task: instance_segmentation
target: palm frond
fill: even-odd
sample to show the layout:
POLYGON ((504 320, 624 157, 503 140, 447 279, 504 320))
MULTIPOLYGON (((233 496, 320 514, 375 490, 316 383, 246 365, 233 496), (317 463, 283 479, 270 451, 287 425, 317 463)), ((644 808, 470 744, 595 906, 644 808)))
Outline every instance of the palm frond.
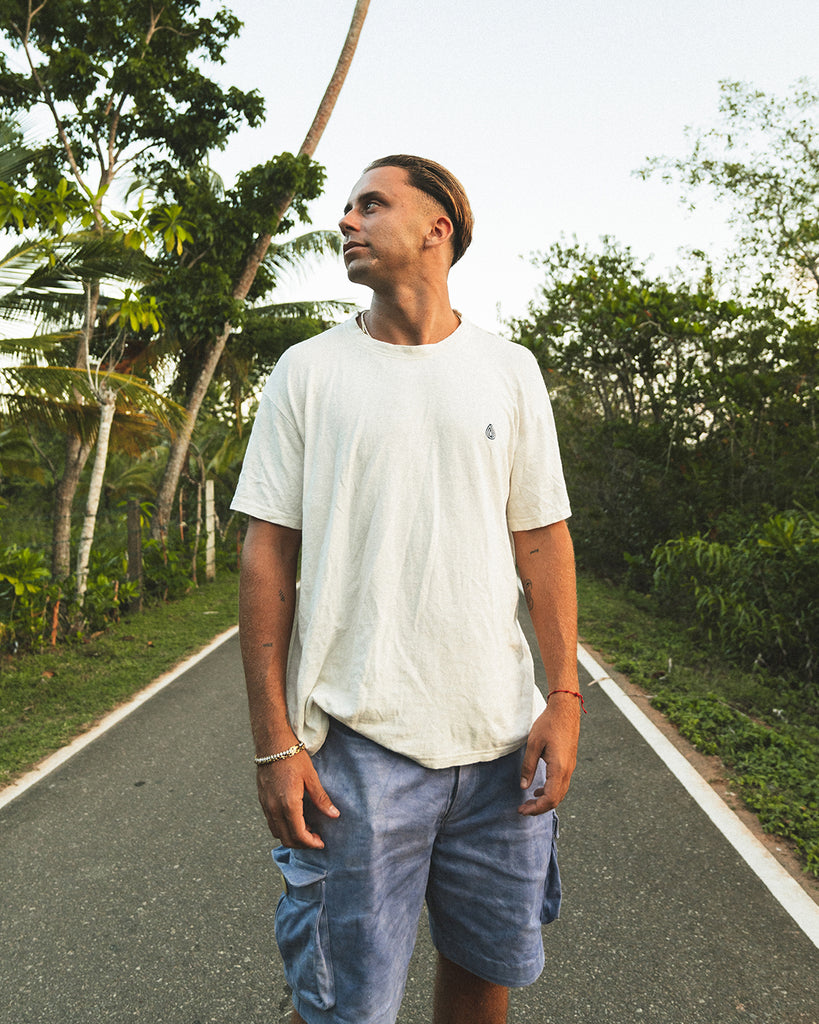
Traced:
POLYGON ((332 319, 339 315, 349 315, 356 311, 359 307, 357 303, 345 300, 305 300, 268 304, 261 306, 253 306, 252 315, 294 318, 301 317, 312 317, 322 319, 332 319))
POLYGON ((23 338, 0 338, 0 354, 30 362, 34 356, 41 354, 47 354, 77 340, 80 332, 76 329, 63 331, 40 334, 23 338))
POLYGON ((11 320, 26 320, 53 321, 81 314, 85 303, 83 284, 90 281, 115 281, 139 285, 152 278, 157 271, 153 262, 143 251, 126 248, 120 241, 107 237, 101 238, 84 233, 78 233, 48 244, 40 240, 21 244, 0 258, 0 287, 10 288, 0 299, 0 318, 11 320))
POLYGON ((45 474, 43 468, 38 462, 36 452, 30 440, 20 427, 0 429, 0 477, 23 477, 42 484, 45 480, 45 474))
POLYGON ((0 257, 0 288, 15 288, 24 282, 41 267, 47 256, 49 242, 45 237, 41 236, 19 242, 0 257))
POLYGON ((33 149, 26 142, 24 136, 25 132, 12 120, 7 115, 0 123, 0 181, 14 181, 29 167, 33 149))
POLYGON ((114 501, 137 497, 143 500, 151 500, 155 499, 162 468, 155 458, 144 458, 144 450, 140 453, 143 457, 131 460, 123 471, 118 473, 113 471, 110 461, 106 478, 106 490, 110 500, 114 501))
MULTIPOLYGON (((24 366, 20 367, 0 368, 0 380, 4 379, 10 386, 0 393, 0 416, 5 408, 7 415, 35 415, 40 423, 52 420, 62 432, 71 427, 73 417, 84 437, 88 434, 84 426, 89 409, 96 419, 98 411, 98 403, 88 372, 74 367, 24 366)), ((139 379, 126 374, 108 373, 105 377, 106 386, 117 391, 117 417, 142 418, 171 431, 177 427, 184 417, 186 410, 139 379)))
POLYGON ((315 230, 278 244, 271 244, 264 261, 268 269, 278 276, 304 270, 303 266, 311 256, 340 256, 343 248, 343 239, 339 232, 326 230, 315 230))

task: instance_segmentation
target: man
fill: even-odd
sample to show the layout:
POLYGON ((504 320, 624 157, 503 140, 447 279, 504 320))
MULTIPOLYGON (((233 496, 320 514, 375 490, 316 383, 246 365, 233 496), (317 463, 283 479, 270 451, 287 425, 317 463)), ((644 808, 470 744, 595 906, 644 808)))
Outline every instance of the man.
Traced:
POLYGON ((287 886, 276 913, 276 932, 295 1006, 293 1021, 314 1024, 390 1024, 398 1013, 423 900, 439 957, 434 1000, 435 1024, 499 1024, 507 1019, 508 987, 530 984, 543 968, 541 923, 555 918, 559 901, 554 809, 566 793, 575 763, 580 713, 576 661, 576 606, 572 547, 565 521, 569 512, 549 402, 536 362, 528 351, 469 325, 449 304, 447 273, 471 241, 472 215, 462 187, 444 167, 418 157, 392 156, 372 163, 354 188, 340 222, 348 277, 373 289, 370 310, 284 353, 265 388, 233 507, 251 515, 242 557, 240 631, 258 769, 258 794, 272 833, 283 844, 273 852, 287 886), (518 623, 517 563, 550 684, 548 706, 534 686, 531 656, 518 623), (296 579, 301 556, 298 609, 296 579))

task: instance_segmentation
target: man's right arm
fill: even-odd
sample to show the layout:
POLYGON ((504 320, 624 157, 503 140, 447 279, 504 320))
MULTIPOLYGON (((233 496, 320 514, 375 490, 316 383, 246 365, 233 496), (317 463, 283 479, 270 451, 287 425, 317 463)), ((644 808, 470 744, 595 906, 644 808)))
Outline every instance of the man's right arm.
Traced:
MULTIPOLYGON (((298 742, 288 719, 285 686, 287 658, 295 612, 297 567, 301 540, 300 531, 250 517, 242 554, 239 611, 240 640, 256 756, 261 757, 287 750, 298 742)), ((320 811, 333 818, 339 815, 320 783, 308 754, 303 751, 280 761, 257 767, 257 782, 259 798, 271 831, 285 846, 322 848, 323 843, 320 837, 308 829, 304 821, 303 804, 306 793, 320 811)))

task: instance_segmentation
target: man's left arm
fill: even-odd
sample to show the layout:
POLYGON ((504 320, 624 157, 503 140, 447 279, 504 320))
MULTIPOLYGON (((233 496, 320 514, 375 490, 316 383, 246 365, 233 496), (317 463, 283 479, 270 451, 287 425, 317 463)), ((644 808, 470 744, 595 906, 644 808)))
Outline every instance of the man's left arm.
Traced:
POLYGON ((566 521, 561 521, 545 527, 513 533, 516 559, 527 605, 530 613, 551 693, 547 708, 537 719, 531 729, 522 768, 521 788, 529 788, 539 757, 546 763, 547 779, 543 788, 535 791, 534 796, 519 807, 519 812, 526 815, 542 814, 557 806, 566 794, 575 765, 580 722, 580 699, 572 694, 579 692, 577 665, 577 600, 573 546, 566 521))

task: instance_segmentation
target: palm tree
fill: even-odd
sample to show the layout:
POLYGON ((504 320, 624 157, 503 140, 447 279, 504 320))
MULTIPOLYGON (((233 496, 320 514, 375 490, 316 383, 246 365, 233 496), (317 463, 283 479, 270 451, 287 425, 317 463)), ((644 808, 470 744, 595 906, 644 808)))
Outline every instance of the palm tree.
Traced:
MULTIPOLYGON (((233 330, 231 323, 227 321, 218 335, 211 342, 188 400, 184 423, 173 443, 157 499, 156 515, 152 524, 152 533, 157 539, 166 533, 172 504, 197 418, 209 386, 233 330)), ((371 0, 356 0, 350 26, 335 69, 312 123, 298 152, 298 157, 312 157, 329 120, 352 62, 371 0)), ((292 193, 283 199, 268 229, 259 234, 252 246, 234 284, 231 296, 238 302, 245 301, 271 245, 273 236, 293 199, 292 193)))

